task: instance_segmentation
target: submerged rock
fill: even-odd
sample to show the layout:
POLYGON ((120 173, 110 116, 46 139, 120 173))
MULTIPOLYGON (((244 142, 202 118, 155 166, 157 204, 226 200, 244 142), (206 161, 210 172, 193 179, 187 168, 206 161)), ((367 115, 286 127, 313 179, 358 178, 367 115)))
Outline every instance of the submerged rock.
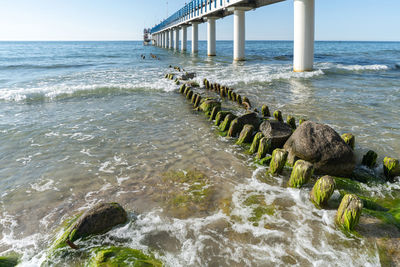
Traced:
POLYGON ((260 139, 257 155, 257 159, 261 159, 265 157, 268 152, 269 154, 271 150, 272 152, 272 147, 271 140, 272 139, 264 137, 260 139))
POLYGON ((301 187, 308 182, 313 174, 313 164, 303 160, 297 160, 295 164, 291 173, 291 175, 289 181, 289 186, 295 188, 299 188, 301 187))
POLYGON ((363 156, 362 161, 362 165, 364 165, 370 168, 374 168, 376 165, 376 161, 378 156, 377 153, 372 150, 370 150, 363 156))
POLYGON ((341 137, 345 142, 347 144, 354 150, 355 144, 355 138, 353 134, 349 133, 346 133, 341 136, 341 137))
POLYGON ((271 121, 268 120, 263 122, 260 126, 260 130, 267 139, 268 137, 271 141, 271 144, 273 149, 278 148, 282 148, 285 143, 289 138, 292 134, 292 130, 289 125, 286 124, 278 121, 271 120, 271 121))
POLYGON ((249 124, 245 124, 241 132, 238 140, 236 144, 241 145, 239 144, 250 143, 251 141, 252 135, 254 131, 254 126, 249 124))
POLYGON ((272 154, 272 160, 271 158, 269 173, 274 174, 281 174, 287 160, 288 152, 282 149, 275 149, 272 154))
POLYGON ((383 165, 384 173, 388 181, 392 182, 394 181, 394 177, 399 176, 400 176, 400 165, 399 160, 393 158, 385 157, 383 161, 383 165))
POLYGON ((180 79, 184 80, 188 80, 192 79, 196 77, 196 73, 186 73, 180 77, 182 78, 180 79))
POLYGON ((358 224, 360 216, 361 216, 363 205, 363 203, 359 197, 353 194, 346 194, 343 198, 339 207, 337 213, 335 221, 338 226, 346 230, 350 231, 354 230, 355 226, 358 224))
POLYGON ((91 235, 99 234, 104 233, 108 231, 113 227, 117 225, 125 223, 127 220, 127 214, 125 210, 117 203, 100 203, 90 209, 80 216, 78 216, 72 220, 64 234, 56 241, 53 247, 55 248, 62 247, 66 246, 67 244, 71 246, 70 242, 71 243, 80 238, 84 238, 91 235))
POLYGON ((353 151, 332 128, 326 125, 316 123, 309 121, 302 124, 296 129, 291 137, 287 141, 283 147, 289 152, 289 164, 293 164, 296 158, 302 159, 314 164, 315 172, 319 174, 325 174, 348 177, 352 174, 355 166, 355 159, 353 151))
POLYGON ((280 110, 276 110, 273 114, 273 116, 275 119, 276 120, 283 123, 283 119, 282 114, 280 110))
POLYGON ((335 189, 335 180, 330 176, 326 175, 317 180, 311 192, 310 193, 310 198, 313 203, 319 208, 325 207, 327 204, 335 189))
POLYGON ((92 256, 89 260, 87 267, 117 267, 130 266, 139 267, 143 266, 154 267, 159 267, 163 266, 163 263, 152 256, 146 255, 141 251, 134 249, 123 247, 102 247, 100 248, 96 248, 92 250, 92 256))
POLYGON ((261 113, 263 117, 268 117, 272 116, 270 114, 269 107, 267 105, 263 105, 261 109, 261 113))
POLYGON ((263 137, 263 134, 260 132, 258 132, 255 136, 251 145, 250 150, 249 148, 249 153, 252 154, 256 153, 258 150, 259 145, 260 141, 263 137))

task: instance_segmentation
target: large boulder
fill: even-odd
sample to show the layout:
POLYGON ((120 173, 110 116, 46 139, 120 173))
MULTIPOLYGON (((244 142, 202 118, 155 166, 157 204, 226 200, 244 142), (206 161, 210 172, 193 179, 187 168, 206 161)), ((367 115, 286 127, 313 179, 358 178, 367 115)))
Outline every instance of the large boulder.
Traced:
POLYGON ((352 173, 356 163, 353 151, 350 146, 345 143, 339 134, 330 127, 326 125, 315 123, 310 121, 306 121, 300 125, 284 145, 284 149, 289 152, 288 160, 290 164, 294 163, 296 159, 301 159, 313 163, 316 174, 326 174, 336 176, 350 176, 352 173))
POLYGON ((117 203, 100 203, 95 206, 84 213, 70 220, 70 222, 66 230, 62 236, 54 243, 54 248, 59 248, 68 245, 75 248, 73 242, 78 239, 86 237, 92 235, 105 233, 113 227, 120 224, 124 223, 128 220, 126 211, 117 203))
POLYGON ((273 120, 266 120, 259 126, 260 130, 266 138, 271 140, 271 143, 272 149, 281 148, 282 148, 285 143, 289 138, 292 134, 292 130, 290 126, 282 122, 277 121, 273 120))
POLYGON ((244 125, 249 124, 253 126, 256 131, 259 127, 261 122, 259 117, 258 117, 257 113, 253 112, 249 112, 245 114, 236 118, 236 119, 241 130, 244 126, 244 125))

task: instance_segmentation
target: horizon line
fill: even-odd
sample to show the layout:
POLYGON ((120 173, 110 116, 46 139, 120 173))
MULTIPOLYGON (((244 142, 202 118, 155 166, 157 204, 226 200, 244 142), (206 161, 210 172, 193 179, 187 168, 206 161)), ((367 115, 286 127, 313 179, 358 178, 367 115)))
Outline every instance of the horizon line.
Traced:
MULTIPOLYGON (((119 40, 115 39, 117 40, 0 40, 0 42, 143 42, 143 40, 127 40, 119 40)), ((400 40, 315 40, 315 42, 400 42, 400 40)), ((287 42, 293 42, 293 40, 282 40, 276 39, 268 40, 254 39, 246 40, 247 41, 266 41, 287 42)), ((221 39, 215 41, 229 41, 233 42, 233 40, 229 39, 221 39)), ((205 39, 203 40, 197 40, 200 41, 208 41, 205 39)), ((191 41, 188 38, 187 42, 191 41)))

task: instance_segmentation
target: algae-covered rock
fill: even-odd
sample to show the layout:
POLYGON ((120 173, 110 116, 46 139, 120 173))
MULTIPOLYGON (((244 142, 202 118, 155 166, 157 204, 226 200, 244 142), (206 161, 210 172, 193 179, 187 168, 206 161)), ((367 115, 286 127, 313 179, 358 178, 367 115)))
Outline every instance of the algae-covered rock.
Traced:
POLYGON ((355 226, 358 224, 360 216, 361 216, 363 205, 363 203, 359 197, 353 194, 346 194, 343 198, 339 207, 337 213, 335 221, 338 226, 346 230, 350 231, 354 230, 355 226))
POLYGON ((254 131, 254 126, 249 124, 245 124, 241 132, 238 140, 236 144, 240 145, 246 143, 250 143, 251 141, 252 135, 254 131))
POLYGON ((363 156, 362 161, 362 165, 364 165, 370 168, 374 168, 376 164, 377 157, 378 157, 377 153, 372 150, 370 150, 363 156))
POLYGON ((399 176, 400 176, 400 165, 399 160, 392 158, 389 157, 385 157, 383 161, 383 167, 384 173, 388 181, 392 182, 394 181, 394 177, 399 176))
POLYGON ((294 117, 289 115, 288 117, 287 115, 287 121, 286 121, 289 126, 294 130, 296 130, 296 122, 294 117))
POLYGON ((203 86, 207 89, 208 89, 208 85, 207 84, 208 81, 205 77, 203 80, 203 86))
POLYGON ((232 114, 231 113, 227 114, 224 120, 220 125, 219 127, 221 131, 227 131, 229 128, 231 123, 235 118, 236 117, 232 114))
POLYGON ((243 104, 247 103, 248 108, 251 108, 251 104, 249 99, 245 96, 243 97, 242 98, 242 104, 245 105, 243 104))
POLYGON ((259 143, 259 145, 257 155, 257 159, 261 159, 265 157, 268 152, 272 151, 272 143, 270 138, 262 137, 259 143))
POLYGON ((223 90, 219 90, 220 95, 222 98, 226 97, 225 91, 223 90))
POLYGON ((72 242, 80 238, 84 238, 91 235, 100 234, 106 232, 116 225, 122 224, 127 221, 127 214, 125 210, 117 203, 100 203, 95 206, 87 211, 82 215, 72 219, 63 235, 56 241, 52 247, 55 249, 66 246, 68 242, 72 242))
POLYGON ((247 111, 247 113, 243 115, 237 117, 237 119, 239 126, 240 130, 247 124, 253 125, 254 129, 257 130, 259 128, 261 121, 256 112, 247 111))
POLYGON ((319 208, 325 207, 327 204, 335 189, 335 180, 330 176, 326 175, 318 179, 315 184, 311 192, 310 193, 310 200, 319 208))
POLYGON ((275 119, 276 120, 280 122, 285 122, 283 121, 282 112, 280 110, 276 110, 275 112, 274 110, 273 116, 275 119))
POLYGON ((300 118, 299 121, 299 125, 300 125, 308 120, 304 118, 300 118))
POLYGON ((13 267, 18 265, 19 261, 19 260, 17 256, 0 256, 0 267, 13 267))
POLYGON ((210 116, 209 121, 211 121, 215 120, 217 114, 221 109, 221 107, 219 106, 215 106, 212 111, 210 116))
POLYGON ((236 101, 240 106, 242 103, 242 98, 240 94, 237 94, 236 101))
POLYGON ((286 162, 288 154, 288 152, 282 149, 275 149, 272 154, 272 159, 271 159, 269 172, 272 174, 281 174, 286 162))
POLYGON ((292 130, 289 125, 285 124, 285 123, 273 120, 269 121, 270 120, 266 120, 259 127, 264 136, 270 139, 271 139, 271 144, 273 149, 278 148, 282 148, 285 143, 289 138, 292 134, 292 130))
POLYGON ((145 254, 139 250, 123 247, 100 247, 92 250, 92 257, 90 258, 86 267, 126 267, 130 266, 139 267, 159 267, 163 266, 162 262, 151 256, 145 254))
POLYGON ((183 95, 186 96, 188 91, 190 90, 190 87, 186 86, 185 85, 183 95))
POLYGON ((199 87, 201 86, 197 83, 199 82, 193 81, 189 81, 185 83, 188 84, 186 85, 193 87, 199 87))
POLYGON ((184 93, 186 86, 187 85, 183 84, 180 86, 179 92, 182 94, 184 93))
POLYGON ((180 81, 177 79, 176 78, 175 83, 176 85, 180 85, 180 81))
POLYGON ((349 177, 353 172, 355 165, 355 159, 354 152, 332 128, 326 125, 315 123, 310 121, 306 121, 298 127, 284 145, 284 147, 289 153, 289 163, 293 164, 294 160, 297 158, 313 163, 316 174, 325 174, 337 176, 349 177))
POLYGON ((355 136, 352 134, 350 133, 346 133, 341 136, 341 137, 345 142, 347 144, 354 150, 355 144, 355 136))
POLYGON ((232 91, 231 95, 231 99, 232 101, 236 101, 237 97, 237 94, 236 93, 232 91))
POLYGON ((189 89, 186 96, 187 99, 191 100, 191 99, 193 95, 194 94, 192 90, 189 89))
POLYGON ((196 77, 196 73, 189 73, 187 72, 181 76, 181 79, 185 81, 187 80, 192 79, 196 77))
POLYGON ((213 108, 217 106, 217 107, 221 108, 221 103, 218 101, 214 99, 208 99, 204 101, 200 104, 200 110, 201 110, 209 116, 211 113, 213 109, 213 108))
POLYGON ((291 175, 289 181, 289 186, 295 188, 299 188, 303 186, 304 184, 308 182, 313 174, 313 170, 314 170, 312 163, 307 162, 303 160, 297 160, 295 164, 291 173, 291 175))
POLYGON ((191 103, 194 104, 196 99, 198 95, 199 94, 194 93, 191 98, 191 103))
POLYGON ((253 141, 249 150, 249 153, 252 154, 256 153, 258 150, 259 145, 260 141, 263 137, 263 134, 260 132, 258 132, 254 137, 253 141))
POLYGON ((227 135, 229 137, 236 137, 240 131, 240 127, 238 122, 237 119, 235 119, 231 122, 227 135))
POLYGON ((261 113, 263 117, 268 117, 272 116, 270 114, 269 107, 267 105, 263 105, 261 109, 261 113))
POLYGON ((214 125, 215 124, 217 126, 219 126, 221 122, 223 122, 225 118, 228 114, 231 114, 231 112, 227 111, 219 111, 216 116, 215 121, 214 125))

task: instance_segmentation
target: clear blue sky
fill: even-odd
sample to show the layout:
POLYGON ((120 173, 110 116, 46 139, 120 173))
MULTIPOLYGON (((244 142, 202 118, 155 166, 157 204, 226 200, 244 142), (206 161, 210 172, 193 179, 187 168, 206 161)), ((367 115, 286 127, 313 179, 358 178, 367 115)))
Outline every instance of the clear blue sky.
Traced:
MULTIPOLYGON (((167 16, 167 5, 165 0, 0 0, 0 40, 142 40, 142 28, 153 26, 167 16)), ((316 40, 377 40, 400 41, 400 0, 316 0, 316 40)), ((293 40, 293 0, 288 0, 280 3, 260 8, 246 13, 246 39, 251 40, 293 40)), ((217 21, 217 40, 231 40, 233 35, 233 18, 231 16, 217 21)), ((168 0, 168 7, 169 15, 183 6, 186 0, 168 0)), ((206 24, 202 24, 199 29, 201 41, 206 38, 206 24)))

